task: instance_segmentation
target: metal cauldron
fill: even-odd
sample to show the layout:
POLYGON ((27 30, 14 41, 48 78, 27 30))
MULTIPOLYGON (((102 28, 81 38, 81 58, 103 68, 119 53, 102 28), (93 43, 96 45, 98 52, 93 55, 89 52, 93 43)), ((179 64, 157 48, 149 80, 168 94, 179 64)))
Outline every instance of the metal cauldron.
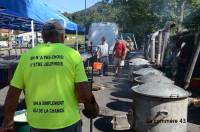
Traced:
POLYGON ((161 75, 162 75, 164 74, 160 71, 154 68, 150 68, 152 67, 148 68, 143 68, 136 71, 131 72, 133 73, 133 76, 144 76, 148 74, 161 75))
POLYGON ((135 77, 134 80, 136 82, 139 84, 150 83, 150 82, 165 83, 169 83, 173 84, 175 82, 173 81, 172 80, 168 78, 163 75, 156 75, 151 73, 143 76, 141 76, 135 77))
POLYGON ((133 70, 139 70, 136 68, 139 68, 145 65, 146 67, 146 65, 150 65, 149 61, 146 60, 141 58, 133 58, 135 59, 130 59, 129 61, 129 65, 130 67, 134 67, 135 69, 133 70))
POLYGON ((132 72, 138 70, 142 68, 146 68, 151 67, 151 64, 149 63, 150 62, 142 58, 132 58, 134 59, 130 59, 129 62, 129 72, 128 77, 131 82, 133 80, 133 76, 132 72))
POLYGON ((188 100, 188 96, 190 96, 190 93, 172 84, 165 84, 153 82, 152 83, 148 83, 141 85, 133 87, 131 88, 134 92, 132 111, 132 116, 133 128, 138 132, 187 132, 187 120, 188 100))
POLYGON ((164 74, 160 71, 154 68, 150 67, 146 68, 143 68, 136 71, 133 71, 129 72, 130 76, 129 79, 130 81, 135 83, 135 82, 134 78, 140 76, 144 76, 150 74, 158 75, 162 75, 164 74))
POLYGON ((128 59, 137 58, 144 58, 144 52, 142 51, 130 51, 129 53, 128 51, 127 57, 128 59))

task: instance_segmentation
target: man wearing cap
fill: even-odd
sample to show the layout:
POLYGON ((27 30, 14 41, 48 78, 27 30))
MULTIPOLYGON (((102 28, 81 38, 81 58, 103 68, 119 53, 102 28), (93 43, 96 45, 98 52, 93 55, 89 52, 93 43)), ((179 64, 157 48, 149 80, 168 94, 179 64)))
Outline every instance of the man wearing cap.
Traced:
POLYGON ((97 55, 101 63, 103 63, 103 67, 100 71, 100 76, 106 76, 108 75, 107 71, 108 73, 108 65, 109 61, 108 57, 109 53, 108 42, 107 44, 106 39, 107 38, 103 37, 102 36, 100 44, 97 46, 97 55))
POLYGON ((78 102, 83 103, 85 108, 83 111, 84 115, 89 118, 94 118, 98 115, 99 109, 98 105, 95 100, 94 96, 90 90, 87 83, 88 80, 84 70, 83 63, 80 54, 75 50, 64 45, 65 32, 64 28, 60 23, 55 20, 51 20, 46 23, 43 27, 42 36, 43 36, 44 44, 41 44, 30 50, 21 56, 20 61, 13 77, 11 81, 9 90, 6 99, 5 104, 4 119, 2 127, 0 129, 1 132, 11 129, 13 129, 13 118, 18 102, 18 100, 22 90, 26 91, 25 92, 25 98, 27 109, 27 118, 28 122, 31 127, 31 132, 47 132, 51 131, 60 132, 81 132, 81 122, 80 117, 79 106, 78 102))
POLYGON ((130 37, 128 36, 126 40, 126 46, 127 52, 135 50, 134 49, 134 43, 130 37))

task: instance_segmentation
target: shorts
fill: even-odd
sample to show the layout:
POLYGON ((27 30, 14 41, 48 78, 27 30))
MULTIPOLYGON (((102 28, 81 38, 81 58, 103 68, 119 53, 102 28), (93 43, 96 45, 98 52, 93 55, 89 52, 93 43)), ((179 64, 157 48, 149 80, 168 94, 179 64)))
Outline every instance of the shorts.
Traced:
POLYGON ((122 60, 121 58, 114 57, 113 65, 114 64, 116 66, 120 66, 120 64, 122 60))

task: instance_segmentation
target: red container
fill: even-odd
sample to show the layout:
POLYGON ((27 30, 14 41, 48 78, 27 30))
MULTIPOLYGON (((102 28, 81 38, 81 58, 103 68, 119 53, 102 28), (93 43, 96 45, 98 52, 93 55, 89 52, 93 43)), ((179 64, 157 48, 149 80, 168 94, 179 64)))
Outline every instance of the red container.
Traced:
POLYGON ((103 64, 99 62, 94 62, 93 65, 93 69, 96 70, 101 70, 103 64))

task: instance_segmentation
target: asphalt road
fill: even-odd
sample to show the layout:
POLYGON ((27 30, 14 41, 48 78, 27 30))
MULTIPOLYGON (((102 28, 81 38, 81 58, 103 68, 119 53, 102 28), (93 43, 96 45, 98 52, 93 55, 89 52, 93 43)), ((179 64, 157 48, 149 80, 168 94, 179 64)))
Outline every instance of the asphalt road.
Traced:
MULTIPOLYGON (((133 93, 131 89, 131 84, 128 80, 127 73, 128 73, 127 69, 124 69, 123 74, 122 74, 118 77, 113 76, 113 74, 109 72, 109 76, 105 76, 101 77, 97 76, 94 77, 94 83, 98 85, 102 85, 104 89, 97 91, 93 91, 93 92, 98 103, 100 107, 101 112, 101 116, 95 119, 93 119, 92 124, 93 132, 115 132, 112 127, 113 127, 111 121, 113 117, 113 115, 118 114, 126 114, 131 105, 133 93)), ((188 132, 199 132, 200 130, 200 108, 197 108, 192 105, 191 104, 188 108, 188 132)), ((0 124, 1 124, 3 117, 3 106, 5 99, 7 93, 8 87, 3 87, 5 88, 0 89, 0 124)), ((83 123, 82 130, 83 128, 83 132, 90 132, 90 120, 84 117, 84 115, 81 115, 83 123)), ((24 108, 23 97, 24 99, 23 93, 20 98, 18 110, 22 109, 24 108)), ((199 96, 200 98, 200 93, 198 90, 194 90, 192 96, 195 97, 199 96)), ((15 54, 15 51, 11 53, 15 54)), ((131 130, 127 130, 127 131, 133 131, 131 130)), ((125 132, 125 130, 121 131, 125 132)))
MULTIPOLYGON (((101 112, 102 116, 95 119, 92 121, 93 132, 114 132, 116 131, 112 129, 112 124, 111 122, 113 115, 118 114, 126 114, 128 110, 130 107, 132 100, 132 93, 131 86, 127 79, 127 74, 122 74, 124 75, 120 75, 120 77, 109 76, 97 77, 99 76, 94 77, 94 83, 99 85, 103 85, 104 89, 97 91, 93 91, 93 92, 100 107, 101 112)), ((197 108, 191 105, 188 109, 188 132, 199 132, 200 130, 200 108, 197 108)), ((8 87, 6 87, 0 90, 0 123, 2 120, 3 116, 2 114, 3 106, 8 87)), ((82 130, 83 128, 83 132, 90 132, 90 120, 84 117, 84 115, 80 115, 82 116, 83 125, 82 130)), ((24 97, 23 94, 22 94, 19 102, 23 102, 22 101, 24 97)), ((21 110, 24 106, 22 105, 17 108, 21 110)), ((126 132, 130 131, 132 130, 126 130, 128 131, 126 132)), ((125 132, 124 130, 121 132, 125 132)))

